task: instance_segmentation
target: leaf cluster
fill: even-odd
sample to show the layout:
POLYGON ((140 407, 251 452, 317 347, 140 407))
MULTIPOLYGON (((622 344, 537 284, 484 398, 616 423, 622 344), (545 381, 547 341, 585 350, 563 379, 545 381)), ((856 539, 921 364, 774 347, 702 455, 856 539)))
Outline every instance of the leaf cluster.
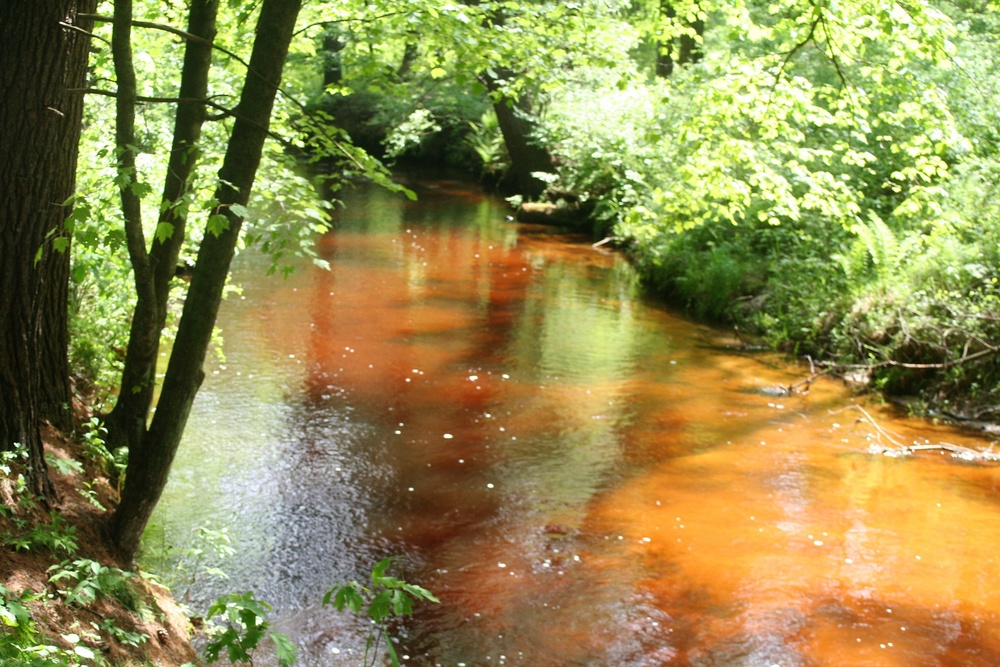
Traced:
POLYGON ((13 525, 21 530, 6 539, 6 544, 17 550, 26 551, 45 550, 52 553, 62 552, 68 554, 72 554, 76 552, 78 545, 75 526, 71 525, 55 510, 51 510, 49 516, 49 523, 36 522, 27 530, 27 522, 16 517, 12 517, 13 525))
POLYGON ((135 612, 139 610, 141 603, 141 598, 131 582, 136 575, 116 567, 110 567, 88 558, 64 561, 49 568, 52 573, 49 578, 50 582, 56 584, 64 583, 68 584, 66 588, 57 590, 69 605, 88 606, 100 599, 110 598, 115 600, 130 611, 135 612))
POLYGON ((330 589, 324 594, 323 605, 332 604, 339 611, 346 609, 357 614, 365 614, 374 624, 367 639, 364 660, 365 665, 369 665, 369 654, 372 653, 371 664, 375 664, 376 657, 372 650, 382 636, 393 667, 399 667, 399 660, 388 632, 388 624, 391 619, 409 615, 413 610, 413 603, 422 600, 439 603, 438 599, 429 591, 419 586, 386 574, 387 570, 398 559, 391 557, 380 560, 373 568, 370 578, 370 587, 353 580, 330 589))
POLYGON ((636 25, 650 40, 676 39, 679 22, 704 19, 703 62, 680 68, 668 79, 615 78, 595 68, 580 86, 567 85, 545 110, 543 138, 559 157, 561 187, 597 200, 597 227, 611 232, 631 253, 647 284, 702 317, 732 322, 787 350, 880 365, 875 382, 899 392, 930 386, 940 401, 957 391, 996 403, 996 320, 996 231, 998 223, 996 165, 1000 156, 995 128, 1000 108, 997 81, 999 21, 993 16, 938 3, 914 5, 858 2, 810 3, 783 0, 775 2, 698 3, 698 14, 680 2, 676 17, 663 17, 652 4, 639 6, 636 25), (939 368, 906 368, 915 364, 939 364, 939 368))
POLYGON ((220 652, 225 650, 229 660, 233 663, 253 664, 253 655, 261 641, 266 637, 273 642, 280 667, 290 667, 294 664, 297 648, 281 633, 269 631, 270 624, 266 617, 271 608, 266 602, 255 599, 250 592, 239 594, 231 594, 220 598, 211 605, 207 613, 207 619, 219 618, 223 623, 221 632, 212 637, 205 649, 206 661, 211 664, 218 661, 220 652))

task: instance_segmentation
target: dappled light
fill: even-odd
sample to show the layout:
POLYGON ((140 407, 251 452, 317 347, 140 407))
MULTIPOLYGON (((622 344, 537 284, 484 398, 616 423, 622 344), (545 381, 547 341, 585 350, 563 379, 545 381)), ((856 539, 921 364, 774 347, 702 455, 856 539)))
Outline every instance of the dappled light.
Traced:
MULTIPOLYGON (((220 320, 226 360, 211 367, 155 525, 154 535, 179 543, 199 524, 229 529, 237 554, 220 564, 232 579, 205 583, 193 593, 196 605, 225 591, 249 589, 274 604, 276 625, 302 647, 301 664, 319 667, 357 664, 364 647, 365 623, 320 606, 321 592, 338 581, 363 578, 377 559, 398 553, 406 579, 432 590, 441 600, 395 628, 401 661, 412 666, 563 665, 875 666, 986 666, 1000 663, 1000 591, 998 476, 992 464, 967 464, 939 450, 894 459, 868 450, 879 434, 848 405, 861 400, 834 380, 818 379, 804 393, 783 391, 810 371, 772 355, 742 353, 734 335, 692 324, 641 297, 625 260, 556 231, 507 222, 503 207, 463 184, 447 181, 421 189, 419 204, 369 189, 354 195, 318 248, 330 271, 304 266, 286 279, 248 280, 265 260, 249 252, 240 258, 235 280, 243 290, 226 303, 220 320)), ((871 400, 866 412, 905 442, 928 439, 981 448, 987 443, 943 427, 900 418, 871 400)))

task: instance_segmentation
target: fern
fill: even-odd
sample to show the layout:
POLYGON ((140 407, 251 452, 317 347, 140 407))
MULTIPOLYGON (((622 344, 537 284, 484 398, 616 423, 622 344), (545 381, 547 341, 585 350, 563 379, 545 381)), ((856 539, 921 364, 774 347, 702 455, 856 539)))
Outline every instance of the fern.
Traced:
POLYGON ((848 252, 834 257, 840 264, 850 282, 861 283, 866 278, 876 278, 884 275, 886 271, 891 270, 896 266, 900 256, 899 242, 894 233, 879 215, 869 211, 868 222, 852 224, 851 230, 857 237, 848 252))

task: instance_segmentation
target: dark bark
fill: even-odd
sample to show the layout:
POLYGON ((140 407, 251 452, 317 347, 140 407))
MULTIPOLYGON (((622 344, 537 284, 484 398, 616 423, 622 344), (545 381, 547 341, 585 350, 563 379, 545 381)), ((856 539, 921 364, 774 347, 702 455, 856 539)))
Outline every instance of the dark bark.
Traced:
MULTIPOLYGON (((119 189, 127 248, 133 271, 133 277, 137 300, 133 313, 126 360, 128 368, 134 370, 136 357, 143 358, 155 353, 156 339, 153 329, 155 321, 155 297, 152 262, 147 249, 141 214, 141 200, 131 186, 139 182, 135 157, 135 108, 137 93, 131 46, 132 0, 116 0, 114 4, 112 47, 117 87, 116 104, 116 144, 119 151, 118 170, 125 184, 119 189)), ((127 423, 119 413, 110 422, 115 432, 113 446, 124 444, 131 446, 142 437, 144 421, 133 420, 127 423), (118 432, 124 424, 124 439, 118 432)), ((138 378, 125 375, 119 393, 126 403, 151 388, 154 380, 153 374, 138 378)))
POLYGON ((419 48, 416 40, 420 37, 415 34, 411 34, 405 45, 402 59, 396 73, 397 79, 404 80, 409 78, 413 65, 416 61, 419 54, 419 48))
MULTIPOLYGON (((658 42, 657 49, 656 72, 657 76, 665 78, 672 75, 675 65, 681 65, 699 62, 702 58, 701 38, 705 29, 705 21, 699 18, 687 23, 689 30, 676 39, 669 42, 658 42)), ((660 9, 662 16, 672 20, 677 16, 672 4, 668 2, 661 0, 660 9)))
MULTIPOLYGON (((171 225, 173 232, 166 238, 154 238, 149 256, 150 272, 142 276, 149 284, 137 285, 137 292, 140 296, 132 321, 119 398, 106 421, 113 446, 134 447, 145 434, 148 415, 153 398, 160 335, 165 325, 171 280, 174 276, 186 231, 187 207, 183 202, 198 158, 197 146, 206 114, 204 104, 192 101, 179 103, 176 112, 173 140, 163 192, 159 222, 171 225)), ((212 49, 210 45, 214 37, 219 0, 193 0, 190 8, 188 32, 206 41, 191 40, 186 43, 185 57, 178 97, 184 100, 200 100, 207 96, 212 49)), ((135 279, 140 281, 140 274, 136 273, 135 279)))
MULTIPOLYGON (((523 90, 516 98, 509 95, 506 89, 516 76, 515 72, 508 67, 498 66, 481 74, 480 78, 489 92, 492 105, 495 112, 511 165, 507 173, 501 178, 500 185, 502 190, 515 194, 520 194, 529 200, 537 199, 546 189, 548 183, 532 175, 537 172, 552 173, 556 172, 553 159, 547 148, 536 142, 533 137, 536 127, 530 94, 523 90)), ((503 9, 492 9, 483 25, 501 27, 506 22, 503 9)), ((464 0, 467 5, 479 5, 479 0, 464 0)))
POLYGON ((207 231, 201 245, 155 414, 146 435, 130 454, 124 491, 112 525, 113 540, 123 558, 130 561, 137 552, 143 531, 164 487, 193 402, 204 375, 202 368, 211 338, 225 282, 243 221, 230 207, 247 203, 261 157, 274 101, 301 0, 263 0, 248 73, 245 81, 223 165, 219 173, 220 185, 215 194, 219 205, 213 213, 227 217, 227 227, 217 236, 207 231))
POLYGON ((346 42, 340 30, 329 26, 322 35, 322 50, 324 61, 324 86, 338 85, 343 81, 343 75, 342 59, 340 53, 346 46, 346 42))
POLYGON ((532 175, 536 172, 551 173, 555 171, 553 160, 547 149, 532 139, 535 128, 530 97, 525 92, 516 100, 504 94, 503 82, 511 79, 515 75, 510 70, 500 69, 493 75, 484 75, 483 79, 490 93, 498 122, 511 163, 510 171, 507 178, 511 190, 530 199, 535 199, 541 195, 547 186, 546 182, 532 175))
MULTIPOLYGON (((48 421, 59 430, 69 433, 73 428, 72 402, 68 356, 69 337, 68 332, 68 296, 70 253, 68 248, 60 252, 44 252, 38 268, 44 279, 39 309, 41 330, 37 357, 39 365, 39 418, 48 421)), ((73 173, 76 168, 74 152, 73 173)))
POLYGON ((31 459, 30 488, 46 497, 50 492, 38 426, 39 417, 52 417, 65 424, 65 405, 69 402, 68 369, 66 358, 66 288, 68 251, 57 257, 46 240, 50 234, 58 234, 67 214, 63 203, 73 194, 82 115, 82 97, 67 90, 81 88, 85 80, 88 41, 84 32, 92 26, 79 23, 77 14, 93 12, 96 0, 7 0, 0 4, 0 140, 0 188, 5 200, 0 215, 0 429, 0 450, 10 450, 16 442, 28 447, 31 459), (35 256, 44 247, 41 261, 35 263, 35 256))

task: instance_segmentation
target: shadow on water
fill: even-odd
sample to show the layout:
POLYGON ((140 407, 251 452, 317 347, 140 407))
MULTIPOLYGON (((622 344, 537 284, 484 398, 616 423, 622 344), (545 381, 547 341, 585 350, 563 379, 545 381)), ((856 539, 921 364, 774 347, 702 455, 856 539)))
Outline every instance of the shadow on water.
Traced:
MULTIPOLYGON (((237 554, 223 562, 187 555, 185 571, 218 564, 231 578, 201 580, 189 593, 196 610, 223 592, 249 590, 274 604, 277 625, 302 646, 301 665, 359 665, 366 625, 320 606, 322 595, 334 582, 363 578, 378 558, 401 553, 400 574, 440 595, 441 606, 424 606, 397 631, 399 651, 409 665, 653 666, 1000 665, 999 516, 997 467, 965 466, 937 454, 905 460, 869 455, 873 430, 840 409, 855 399, 833 381, 817 381, 808 394, 780 395, 768 390, 800 380, 805 372, 769 356, 735 354, 726 335, 687 322, 641 299, 628 264, 573 238, 508 222, 505 208, 464 183, 421 183, 416 204, 380 191, 359 190, 318 249, 331 271, 304 266, 287 280, 263 278, 264 260, 249 253, 239 257, 234 278, 244 290, 226 303, 220 320, 227 360, 211 367, 146 546, 185 545, 199 525, 228 529, 237 554)), ((900 421, 870 405, 867 409, 905 438, 963 439, 931 425, 900 421)))

